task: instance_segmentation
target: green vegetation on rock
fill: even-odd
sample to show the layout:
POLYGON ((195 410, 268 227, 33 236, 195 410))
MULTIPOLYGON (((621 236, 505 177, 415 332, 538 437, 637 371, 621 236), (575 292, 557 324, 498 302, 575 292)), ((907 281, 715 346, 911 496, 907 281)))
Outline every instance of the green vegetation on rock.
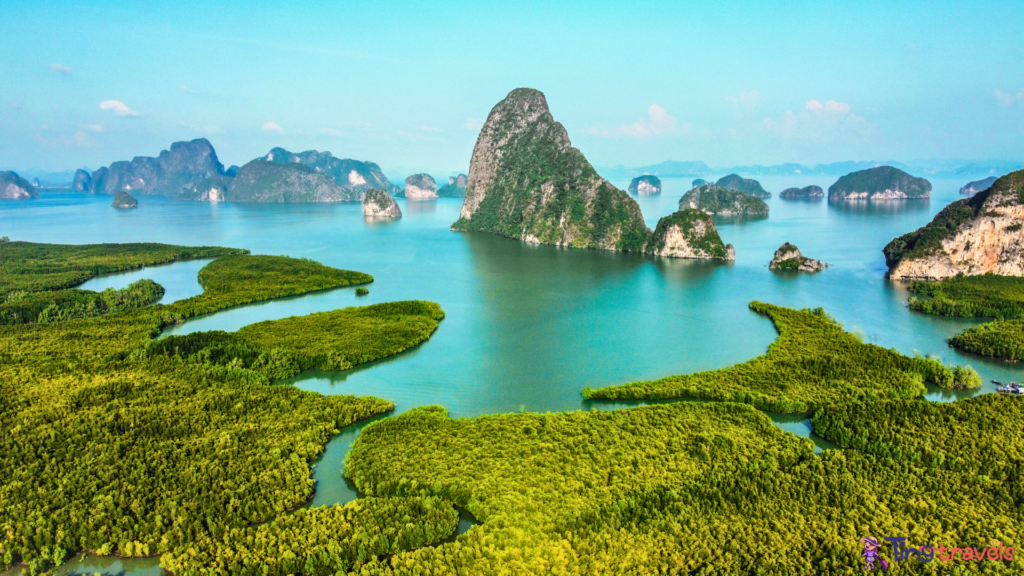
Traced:
POLYGON ((749 403, 764 410, 787 413, 805 413, 827 404, 858 398, 914 398, 925 394, 925 381, 948 389, 980 385, 972 371, 957 372, 932 359, 906 357, 896 351, 861 342, 822 310, 794 310, 754 301, 750 305, 751 310, 770 317, 779 333, 779 338, 769 346, 767 353, 744 363, 717 370, 598 389, 587 388, 583 392, 584 398, 610 400, 654 400, 674 398, 698 398, 749 403))
POLYGON ((679 210, 694 208, 713 215, 722 216, 768 216, 769 208, 764 201, 745 192, 716 185, 707 185, 694 188, 684 194, 679 202, 679 210))
POLYGON ((492 109, 474 149, 471 172, 489 175, 474 181, 467 194, 459 220, 452 225, 453 231, 486 232, 536 243, 639 252, 643 250, 650 235, 638 206, 633 199, 601 178, 579 150, 572 147, 564 127, 551 117, 544 95, 535 89, 516 89, 492 109))
POLYGON ((879 166, 858 171, 842 176, 828 189, 829 200, 866 199, 902 199, 929 198, 932 187, 930 182, 922 178, 916 178, 897 168, 889 166, 879 166))
MULTIPOLYGON (((82 549, 127 557, 158 554, 275 517, 307 500, 314 490, 308 463, 320 454, 328 438, 350 423, 392 409, 393 404, 379 399, 319 395, 288 386, 270 385, 266 374, 229 361, 225 363, 145 353, 155 334, 168 323, 246 303, 371 281, 370 275, 330 268, 311 261, 281 257, 240 255, 220 257, 198 274, 205 293, 186 300, 91 318, 0 327, 0 422, 6 431, 0 441, 0 557, 5 565, 24 561, 36 573, 82 549)), ((301 317, 280 320, 281 332, 274 334, 263 324, 250 329, 253 347, 276 349, 315 361, 333 358, 352 363, 398 350, 400 337, 426 338, 441 313, 435 304, 413 302, 381 306, 376 317, 359 308, 306 318, 322 333, 314 340, 298 342, 293 331, 303 330, 301 317), (376 338, 390 328, 402 328, 385 342, 362 341, 357 337, 376 338), (356 330, 324 325, 328 320, 361 322, 356 330)), ((51 246, 20 242, 0 247, 4 263, 3 289, 48 290, 110 270, 127 269, 189 255, 209 257, 238 250, 150 245, 51 246)))
POLYGON ((903 259, 913 260, 923 258, 944 251, 942 241, 953 235, 960 225, 977 216, 988 194, 984 192, 971 197, 953 202, 941 210, 926 226, 892 240, 883 249, 887 265, 891 271, 903 259))
POLYGON ((736 174, 731 174, 719 179, 715 185, 728 189, 741 191, 760 199, 771 198, 771 193, 765 190, 757 180, 744 178, 736 174))
POLYGON ((117 208, 137 208, 138 204, 137 200, 125 191, 123 190, 117 192, 112 203, 112 207, 117 208))
POLYGON ((701 210, 693 209, 683 209, 660 219, 648 244, 647 252, 657 255, 675 257, 731 260, 736 257, 731 244, 725 245, 718 233, 710 216, 701 210))
POLYGON ((368 498, 354 501, 346 505, 299 510, 258 526, 231 529, 221 537, 207 538, 195 544, 181 547, 161 557, 161 567, 180 576, 284 576, 292 574, 327 574, 344 573, 376 558, 435 543, 455 533, 459 516, 451 504, 437 498, 368 498))
POLYGON ((128 311, 149 305, 159 300, 164 295, 164 288, 152 280, 141 279, 120 290, 109 288, 99 293, 85 290, 70 289, 30 293, 22 291, 9 292, 5 301, 0 302, 0 325, 31 323, 50 323, 74 319, 89 318, 111 313, 128 311))

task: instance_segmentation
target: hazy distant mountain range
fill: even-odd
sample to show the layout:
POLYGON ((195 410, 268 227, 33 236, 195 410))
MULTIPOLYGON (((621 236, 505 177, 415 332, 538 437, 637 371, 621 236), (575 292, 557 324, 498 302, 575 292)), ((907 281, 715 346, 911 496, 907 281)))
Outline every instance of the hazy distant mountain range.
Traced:
POLYGON ((723 167, 712 167, 701 161, 667 161, 652 165, 636 167, 597 167, 597 172, 607 179, 629 179, 646 173, 663 177, 700 177, 734 173, 747 176, 782 175, 795 174, 841 176, 852 172, 884 165, 892 166, 913 174, 936 177, 950 177, 1005 174, 1024 167, 1024 161, 978 161, 942 160, 918 160, 908 162, 886 161, 849 161, 810 165, 791 163, 772 165, 754 165, 723 167))

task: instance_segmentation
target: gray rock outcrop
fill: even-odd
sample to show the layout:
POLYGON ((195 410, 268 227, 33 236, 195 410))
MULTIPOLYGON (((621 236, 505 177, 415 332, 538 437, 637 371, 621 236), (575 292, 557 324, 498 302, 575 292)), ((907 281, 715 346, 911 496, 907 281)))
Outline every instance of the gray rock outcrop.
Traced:
POLYGON ((405 186, 404 195, 407 200, 419 201, 420 200, 433 200, 438 198, 437 186, 433 177, 428 174, 420 174, 411 175, 405 181, 405 186))
POLYGON ((661 193, 662 189, 662 185, 660 180, 657 176, 651 175, 644 175, 632 179, 628 188, 629 193, 640 195, 653 195, 661 193))
POLYGON ((362 204, 364 215, 369 217, 382 218, 399 218, 403 215, 397 203, 394 199, 387 191, 378 189, 371 189, 365 195, 362 204))
POLYGON ((115 195, 112 203, 112 207, 120 209, 129 209, 138 207, 138 200, 125 191, 118 191, 115 195))
POLYGON ((0 199, 11 199, 18 200, 39 198, 38 190, 26 180, 14 172, 10 171, 0 172, 0 199))
POLYGON ((797 246, 787 242, 775 251, 773 258, 769 264, 769 268, 773 270, 784 270, 810 272, 816 272, 824 270, 829 264, 803 256, 797 246))

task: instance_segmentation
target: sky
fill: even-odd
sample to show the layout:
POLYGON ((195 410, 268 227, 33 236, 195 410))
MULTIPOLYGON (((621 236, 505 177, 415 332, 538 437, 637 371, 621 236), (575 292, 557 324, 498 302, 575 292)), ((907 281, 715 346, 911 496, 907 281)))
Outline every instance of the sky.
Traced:
POLYGON ((294 151, 315 149, 380 164, 386 171, 466 172, 477 134, 490 109, 515 87, 532 87, 545 92, 552 112, 593 165, 639 166, 670 160, 702 160, 714 166, 914 159, 1024 160, 1024 2, 789 2, 775 8, 764 2, 423 2, 146 2, 3 0, 0 19, 0 168, 62 170, 99 166, 140 155, 155 155, 178 139, 209 138, 225 165, 245 163, 278 145, 294 151))

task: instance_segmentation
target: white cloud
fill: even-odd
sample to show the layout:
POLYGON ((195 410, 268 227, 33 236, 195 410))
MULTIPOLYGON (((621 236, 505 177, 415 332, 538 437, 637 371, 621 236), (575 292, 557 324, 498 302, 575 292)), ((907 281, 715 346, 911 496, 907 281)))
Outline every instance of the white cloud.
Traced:
POLYGON ((421 131, 428 132, 443 132, 440 128, 429 126, 423 125, 418 126, 411 126, 414 128, 421 131))
POLYGON ((116 115, 122 117, 134 117, 140 115, 132 110, 122 102, 117 100, 105 100, 99 104, 99 109, 111 111, 116 115))
POLYGON ((725 98, 726 102, 735 104, 740 108, 747 111, 753 110, 759 106, 763 99, 761 94, 756 90, 742 91, 738 96, 728 96, 725 98))
POLYGON ((62 74, 69 74, 72 72, 71 68, 59 63, 54 63, 49 65, 49 68, 53 71, 62 74))
POLYGON ((1014 94, 1000 90, 993 90, 992 93, 1001 107, 1010 107, 1019 102, 1024 101, 1024 92, 1019 92, 1014 94))
POLYGON ((817 100, 810 100, 805 103, 805 109, 812 112, 821 112, 837 114, 847 114, 850 110, 849 104, 833 100, 829 100, 823 104, 817 100))
POLYGON ((266 121, 262 126, 262 130, 266 132, 275 132, 281 134, 284 132, 283 128, 273 121, 266 121))
POLYGON ((477 130, 481 129, 483 125, 483 121, 470 117, 466 119, 465 125, 466 129, 477 130))
POLYGON ((324 127, 319 130, 319 133, 332 136, 339 137, 345 136, 346 133, 340 130, 324 127))
POLYGON ((184 93, 196 95, 200 94, 200 92, 191 88, 187 86, 182 86, 182 90, 184 93))
POLYGON ((98 124, 94 124, 90 125, 80 125, 80 129, 92 132, 103 132, 105 131, 103 126, 98 124))
POLYGON ((871 131, 871 125, 862 117, 851 112, 851 106, 847 103, 831 100, 823 102, 813 99, 805 102, 804 110, 799 112, 787 111, 781 119, 763 118, 762 127, 785 138, 820 142, 837 141, 861 138, 871 131))
POLYGON ((583 133, 604 136, 627 136, 635 138, 649 137, 663 134, 686 133, 693 127, 693 123, 678 124, 678 119, 670 114, 661 105, 653 104, 649 106, 647 119, 641 119, 632 124, 624 125, 611 130, 601 127, 592 127, 581 130, 583 133))

